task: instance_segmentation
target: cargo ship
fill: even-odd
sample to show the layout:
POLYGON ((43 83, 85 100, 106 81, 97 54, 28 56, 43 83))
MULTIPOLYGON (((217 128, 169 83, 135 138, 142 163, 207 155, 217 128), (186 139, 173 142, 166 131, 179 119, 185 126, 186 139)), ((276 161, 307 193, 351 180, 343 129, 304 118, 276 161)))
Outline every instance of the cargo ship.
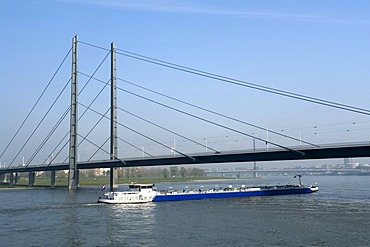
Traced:
POLYGON ((199 200, 206 199, 237 198, 242 197, 265 196, 290 195, 295 194, 304 194, 316 192, 319 190, 318 186, 309 185, 309 186, 302 185, 300 181, 300 185, 287 185, 265 186, 258 186, 248 187, 243 185, 239 187, 234 187, 231 185, 225 188, 202 189, 194 190, 185 189, 181 190, 166 190, 156 191, 154 184, 129 184, 129 191, 111 192, 105 193, 103 198, 99 196, 98 203, 107 203, 111 204, 124 203, 122 204, 137 203, 162 202, 169 201, 199 200))

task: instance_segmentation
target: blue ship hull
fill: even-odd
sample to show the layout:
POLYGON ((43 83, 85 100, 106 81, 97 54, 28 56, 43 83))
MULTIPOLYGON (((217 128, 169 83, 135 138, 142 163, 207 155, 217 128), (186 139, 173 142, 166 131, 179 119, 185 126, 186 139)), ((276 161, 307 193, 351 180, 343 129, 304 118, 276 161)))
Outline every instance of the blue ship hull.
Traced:
POLYGON ((153 200, 153 202, 173 201, 194 200, 210 199, 229 198, 245 197, 262 196, 290 195, 291 194, 303 194, 315 192, 319 189, 316 187, 304 187, 302 188, 296 188, 274 189, 269 189, 257 191, 246 191, 212 192, 190 193, 168 194, 158 194, 153 200))

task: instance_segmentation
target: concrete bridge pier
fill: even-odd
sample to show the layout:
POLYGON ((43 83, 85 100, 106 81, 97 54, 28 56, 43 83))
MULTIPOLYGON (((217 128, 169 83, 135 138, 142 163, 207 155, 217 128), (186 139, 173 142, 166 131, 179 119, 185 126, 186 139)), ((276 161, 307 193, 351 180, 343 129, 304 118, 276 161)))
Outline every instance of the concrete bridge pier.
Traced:
POLYGON ((9 182, 10 186, 14 186, 17 185, 18 181, 18 174, 17 172, 15 173, 10 173, 9 178, 9 182))
POLYGON ((33 187, 35 185, 35 181, 36 173, 34 172, 29 172, 29 187, 33 187))
POLYGON ((54 169, 53 172, 52 170, 50 176, 51 174, 51 188, 55 188, 55 183, 56 173, 54 169))
POLYGON ((257 178, 258 177, 257 170, 258 168, 255 161, 254 160, 254 164, 253 168, 255 171, 253 173, 254 178, 257 178))
POLYGON ((12 186, 14 185, 14 175, 15 174, 11 173, 9 175, 9 185, 12 186))
POLYGON ((0 182, 3 183, 7 183, 8 182, 8 178, 7 174, 4 174, 0 175, 0 182))
POLYGON ((16 172, 14 178, 14 185, 17 185, 18 183, 19 178, 19 174, 20 173, 16 172))
POLYGON ((78 169, 76 174, 77 178, 77 187, 81 186, 80 185, 79 180, 79 173, 80 173, 78 169))

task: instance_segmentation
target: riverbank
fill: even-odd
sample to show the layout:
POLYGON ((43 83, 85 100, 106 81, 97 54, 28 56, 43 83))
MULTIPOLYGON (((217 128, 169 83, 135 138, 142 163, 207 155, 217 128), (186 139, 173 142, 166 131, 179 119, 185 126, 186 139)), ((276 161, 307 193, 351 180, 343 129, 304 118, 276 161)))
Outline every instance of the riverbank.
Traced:
MULTIPOLYGON (((118 179, 117 184, 120 185, 126 185, 132 183, 141 183, 145 184, 150 183, 184 183, 201 182, 224 181, 237 181, 241 179, 229 178, 208 178, 204 177, 194 178, 184 178, 178 177, 176 178, 122 178, 118 179)), ((28 180, 26 179, 19 180, 17 185, 11 187, 9 184, 5 183, 0 184, 0 189, 17 189, 44 188, 42 187, 49 188, 50 186, 50 178, 36 178, 35 185, 31 187, 28 184, 28 180)), ((92 178, 80 178, 80 187, 89 186, 97 186, 101 187, 103 185, 107 186, 110 182, 108 177, 96 177, 92 178)), ((57 178, 55 182, 55 187, 61 188, 68 187, 68 179, 59 179, 57 178)), ((245 179, 262 179, 260 178, 255 178, 251 177, 245 179)))

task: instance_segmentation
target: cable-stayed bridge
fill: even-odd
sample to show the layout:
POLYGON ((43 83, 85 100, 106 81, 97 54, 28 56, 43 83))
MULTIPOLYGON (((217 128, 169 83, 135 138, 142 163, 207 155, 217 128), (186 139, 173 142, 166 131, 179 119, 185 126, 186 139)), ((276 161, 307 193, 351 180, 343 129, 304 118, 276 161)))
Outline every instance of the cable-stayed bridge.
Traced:
MULTIPOLYGON (((167 81, 166 91, 171 92, 177 80, 205 80, 225 84, 229 87, 238 87, 237 92, 227 93, 228 88, 220 90, 219 85, 211 84, 217 89, 213 91, 202 85, 192 84, 182 87, 181 91, 188 93, 187 98, 191 99, 204 98, 210 101, 231 101, 243 98, 243 94, 238 94, 245 89, 253 89, 265 94, 279 96, 297 101, 357 114, 369 115, 370 111, 366 109, 294 93, 179 65, 119 49, 112 43, 109 49, 79 40, 75 36, 70 49, 24 120, 6 145, 0 149, 0 160, 10 156, 0 170, 0 174, 9 174, 11 181, 18 172, 29 172, 30 183, 35 181, 35 171, 52 171, 52 184, 55 183, 55 170, 69 170, 69 189, 78 189, 79 169, 110 168, 110 182, 113 189, 116 178, 114 168, 120 167, 212 164, 218 163, 321 159, 355 157, 370 157, 370 143, 366 138, 349 142, 319 144, 313 140, 319 135, 321 127, 314 126, 310 137, 302 128, 293 135, 291 131, 270 129, 258 124, 242 120, 251 116, 243 107, 235 113, 236 104, 232 110, 232 114, 226 114, 219 110, 214 110, 201 104, 195 104, 159 90, 156 81, 167 81), (32 130, 26 127, 44 98, 54 83, 63 86, 49 103, 44 114, 39 115, 32 130), (100 51, 102 59, 97 65, 90 60, 80 64, 80 45, 94 51, 100 51), (127 74, 124 79, 118 74, 122 67, 117 67, 117 56, 126 60, 135 61, 122 69, 127 74), (154 72, 160 75, 146 83, 133 82, 129 78, 136 74, 139 79, 148 80, 154 72), (63 74, 63 68, 70 64, 65 61, 72 57, 72 71, 63 74), (210 136, 220 131, 225 134, 223 140, 210 136), (153 65, 160 69, 158 73, 151 67, 141 67, 141 63, 153 65), (102 68, 109 63, 109 74, 102 68), (188 129, 181 132, 178 127, 183 125, 188 129), (185 74, 180 79, 174 72, 185 74), (171 70, 169 74, 164 75, 164 70, 171 70), (117 103, 117 98, 122 99, 122 104, 117 103), (26 154, 26 160, 18 162, 26 154), (178 115, 172 115, 168 113, 173 112, 178 115), (97 101, 103 97, 103 102, 97 101), (65 79, 56 79, 60 76, 65 79), (57 107, 60 101, 62 106, 57 107), (64 102, 67 97, 68 103, 64 102)), ((345 132, 346 134, 366 128, 351 129, 359 123, 351 122, 341 130, 334 128, 335 124, 326 128, 326 132, 345 132)))

